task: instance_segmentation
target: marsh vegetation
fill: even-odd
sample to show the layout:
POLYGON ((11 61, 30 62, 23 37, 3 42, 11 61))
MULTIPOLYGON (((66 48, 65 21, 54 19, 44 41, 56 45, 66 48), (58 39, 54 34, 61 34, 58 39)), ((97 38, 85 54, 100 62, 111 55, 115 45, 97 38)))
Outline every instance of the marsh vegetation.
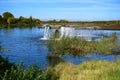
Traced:
POLYGON ((57 56, 61 57, 60 56, 68 55, 79 56, 83 56, 87 54, 93 54, 95 53, 105 55, 112 54, 112 51, 115 49, 119 49, 119 45, 116 44, 117 38, 118 37, 114 34, 113 33, 112 37, 108 38, 101 38, 101 40, 99 41, 88 41, 82 38, 83 39, 75 37, 71 38, 67 37, 68 38, 64 37, 62 39, 58 40, 55 39, 49 40, 48 45, 48 47, 51 53, 50 55, 57 56))

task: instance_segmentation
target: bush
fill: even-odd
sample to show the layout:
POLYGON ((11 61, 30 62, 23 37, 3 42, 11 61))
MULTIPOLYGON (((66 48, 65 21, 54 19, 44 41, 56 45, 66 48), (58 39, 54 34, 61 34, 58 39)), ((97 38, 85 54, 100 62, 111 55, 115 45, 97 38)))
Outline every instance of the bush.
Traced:
POLYGON ((4 74, 5 72, 9 72, 11 69, 12 66, 15 70, 15 67, 13 63, 9 63, 8 58, 5 59, 0 56, 0 80, 1 78, 4 74))

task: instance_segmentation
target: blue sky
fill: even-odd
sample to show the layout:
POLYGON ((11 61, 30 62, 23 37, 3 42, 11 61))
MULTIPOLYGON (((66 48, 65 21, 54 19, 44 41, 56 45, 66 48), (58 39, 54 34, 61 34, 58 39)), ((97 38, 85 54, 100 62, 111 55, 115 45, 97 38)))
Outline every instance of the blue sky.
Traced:
POLYGON ((15 17, 23 16, 26 17, 33 16, 31 17, 39 18, 41 20, 47 20, 54 19, 58 20, 62 19, 74 21, 87 21, 104 20, 120 20, 120 0, 0 0, 0 15, 1 15, 5 12, 9 12, 13 13, 15 17))

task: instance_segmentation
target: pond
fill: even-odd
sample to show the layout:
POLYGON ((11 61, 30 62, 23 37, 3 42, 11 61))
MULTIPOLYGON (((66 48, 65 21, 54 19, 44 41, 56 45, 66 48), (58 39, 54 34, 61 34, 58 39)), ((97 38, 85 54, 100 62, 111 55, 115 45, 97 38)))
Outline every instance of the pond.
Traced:
MULTIPOLYGON (((22 62, 24 67, 27 67, 29 65, 31 66, 36 64, 42 69, 44 69, 48 67, 48 65, 56 63, 60 61, 69 62, 70 62, 77 65, 85 61, 97 60, 101 60, 116 61, 120 56, 120 55, 106 55, 106 56, 94 54, 90 57, 81 57, 65 56, 61 58, 63 59, 58 59, 58 58, 50 60, 49 60, 46 58, 49 53, 47 46, 47 41, 45 40, 41 40, 41 39, 44 35, 44 30, 43 28, 39 28, 36 27, 32 28, 20 28, 4 29, 0 29, 0 40, 1 44, 3 47, 8 49, 8 51, 5 51, 1 53, 0 54, 1 55, 5 58, 8 57, 9 61, 15 63, 16 65, 22 62)), ((104 34, 109 36, 113 34, 112 33, 116 32, 117 35, 120 40, 120 31, 118 30, 93 30, 91 31, 95 34, 104 34)), ((56 31, 53 28, 52 32, 56 31)), ((119 39, 118 42, 119 44, 119 39)), ((79 33, 79 30, 78 31, 79 33)))

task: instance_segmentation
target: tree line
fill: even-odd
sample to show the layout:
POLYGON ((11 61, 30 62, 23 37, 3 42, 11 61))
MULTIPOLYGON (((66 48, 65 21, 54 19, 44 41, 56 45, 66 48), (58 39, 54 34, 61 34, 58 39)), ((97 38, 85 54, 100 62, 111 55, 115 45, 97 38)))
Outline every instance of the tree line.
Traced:
POLYGON ((0 16, 0 26, 37 26, 41 27, 43 23, 44 24, 48 24, 57 25, 61 25, 65 26, 74 25, 76 27, 81 27, 96 26, 111 27, 115 27, 115 26, 119 27, 120 25, 120 20, 105 21, 73 21, 63 20, 65 19, 59 20, 59 21, 54 19, 52 20, 42 21, 36 18, 34 18, 31 16, 28 18, 26 18, 22 16, 18 17, 20 18, 15 18, 13 14, 9 12, 5 12, 1 15, 0 16))
POLYGON ((104 21, 72 21, 64 20, 60 20, 58 21, 54 19, 55 20, 42 21, 42 23, 47 24, 55 25, 59 25, 68 26, 66 27, 70 26, 78 28, 81 27, 92 27, 99 26, 100 27, 110 29, 108 28, 113 29, 120 29, 120 20, 116 20, 104 21))
POLYGON ((13 14, 9 12, 5 12, 1 15, 0 16, 0 26, 36 26, 41 24, 41 21, 38 19, 34 18, 31 16, 28 18, 26 18, 22 16, 18 17, 20 18, 15 18, 13 14))

